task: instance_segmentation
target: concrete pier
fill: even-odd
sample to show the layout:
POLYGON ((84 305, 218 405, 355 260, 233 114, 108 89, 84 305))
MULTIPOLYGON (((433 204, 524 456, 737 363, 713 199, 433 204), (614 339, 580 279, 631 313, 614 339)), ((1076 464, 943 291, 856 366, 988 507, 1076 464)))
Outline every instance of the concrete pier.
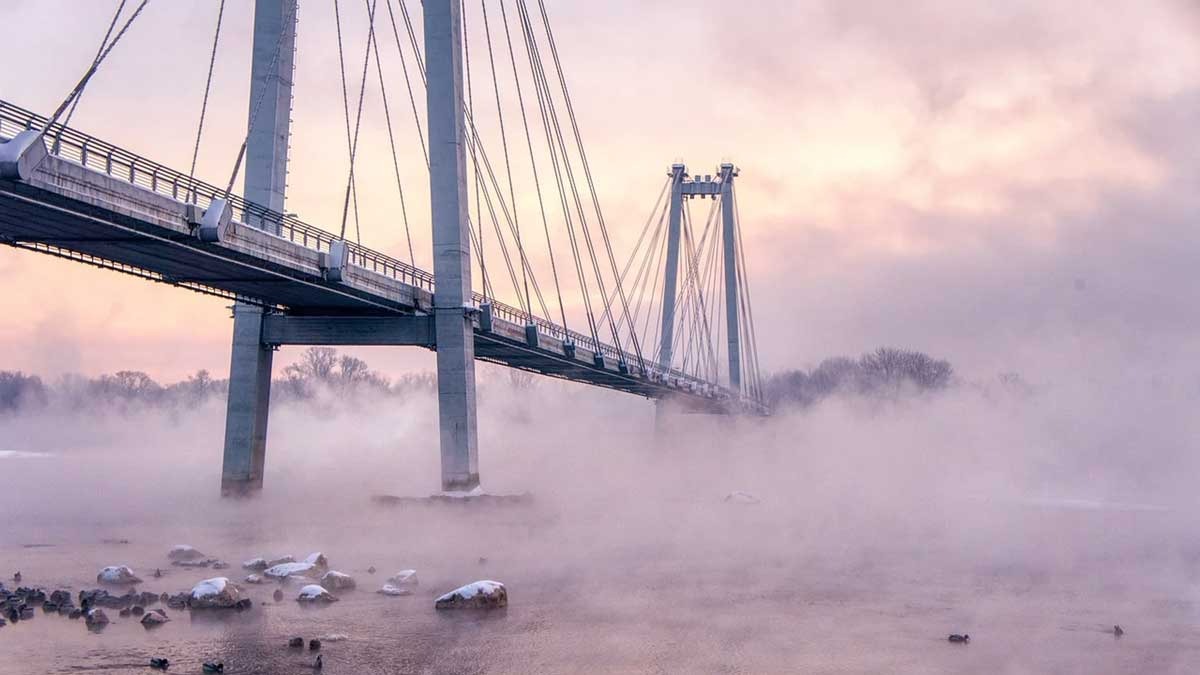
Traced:
POLYGON ((471 284, 470 243, 468 225, 463 93, 461 0, 426 0, 424 7, 430 164, 431 207, 433 234, 434 274, 437 281, 434 298, 435 337, 436 341, 442 489, 448 491, 469 491, 479 486, 473 322, 470 314, 471 284))
MULTIPOLYGON (((245 198, 280 214, 284 213, 295 47, 297 0, 256 0, 255 10, 250 99, 245 174, 245 198)), ((234 333, 231 358, 222 480, 222 495, 253 493, 262 488, 265 459, 273 353, 262 341, 263 310, 256 306, 240 303, 234 307, 234 333)), ((278 225, 266 220, 254 224, 274 234, 278 234, 278 225)))

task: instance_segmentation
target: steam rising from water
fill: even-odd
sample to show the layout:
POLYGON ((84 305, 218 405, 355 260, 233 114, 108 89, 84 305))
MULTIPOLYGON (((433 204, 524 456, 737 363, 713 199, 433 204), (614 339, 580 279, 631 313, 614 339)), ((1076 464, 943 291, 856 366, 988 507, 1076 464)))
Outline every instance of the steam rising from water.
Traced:
MULTIPOLYGON (((435 400, 425 395, 377 403, 364 398, 289 403, 272 409, 265 492, 259 500, 218 500, 224 401, 211 400, 194 409, 153 409, 115 414, 44 409, 5 419, 0 450, 52 453, 44 459, 0 458, 0 472, 21 478, 0 495, 6 558, 21 543, 88 544, 106 538, 155 539, 158 548, 185 541, 203 548, 244 542, 227 556, 325 551, 340 566, 363 570, 369 564, 415 566, 446 587, 478 577, 477 556, 493 561, 487 573, 514 586, 514 603, 551 603, 565 593, 573 620, 605 623, 635 616, 670 634, 671 620, 705 622, 722 640, 757 623, 760 613, 827 602, 868 612, 875 628, 929 631, 931 639, 950 630, 1005 632, 1031 630, 1060 641, 1064 627, 1164 621, 1149 606, 1173 597, 1194 613, 1194 476, 1198 467, 1186 439, 1195 437, 1194 399, 1161 382, 1075 388, 1046 384, 1029 393, 965 385, 931 396, 895 399, 833 398, 803 412, 784 412, 768 420, 678 417, 664 436, 654 437, 652 408, 642 401, 539 380, 533 388, 515 391, 496 381, 484 390, 480 405, 481 471, 488 492, 532 492, 533 506, 493 509, 372 506, 371 494, 427 495, 438 483, 435 400), (722 497, 738 489, 760 498, 757 505, 726 504, 722 497), (675 618, 646 615, 658 603, 675 607, 675 618), (896 612, 895 621, 881 620, 875 612, 896 612)), ((738 662, 750 671, 798 661, 760 645, 738 662)), ((996 637, 984 662, 987 667, 1022 662, 1001 648, 996 637)), ((674 635, 679 650, 699 655, 698 636, 674 635)), ((876 654, 876 647, 843 645, 858 657, 876 654)), ((833 620, 818 631, 854 630, 833 620)))

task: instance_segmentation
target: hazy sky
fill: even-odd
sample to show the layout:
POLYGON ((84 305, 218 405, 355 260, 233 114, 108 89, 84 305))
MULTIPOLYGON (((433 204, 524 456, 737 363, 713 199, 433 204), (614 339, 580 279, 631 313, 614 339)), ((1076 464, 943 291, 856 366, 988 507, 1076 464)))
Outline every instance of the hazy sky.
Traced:
MULTIPOLYGON (((854 354, 884 344, 921 349, 952 360, 963 373, 984 378, 1005 369, 1070 378, 1131 361, 1152 372, 1194 374, 1195 345, 1200 343, 1199 222, 1200 147, 1191 134, 1200 117, 1200 6, 1194 0, 998 1, 919 0, 903 3, 785 0, 585 3, 547 0, 620 260, 627 254, 674 160, 701 172, 729 159, 741 167, 739 199, 764 367, 808 366, 831 354, 854 354)), ((8 248, 0 250, 0 368, 52 373, 140 369, 169 380, 201 367, 226 372, 231 324, 223 301, 8 248)), ((179 169, 188 166, 215 14, 216 0, 154 0, 88 89, 72 125, 179 169)), ((289 208, 314 225, 337 230, 347 164, 331 3, 307 0, 300 13, 289 208)), ((0 4, 7 53, 24 55, 0 71, 0 99, 50 113, 90 60, 116 3, 105 0, 8 0, 0 4)), ((251 2, 229 2, 199 176, 224 183, 245 126, 251 2)), ((377 92, 368 89, 361 169, 364 243, 405 258, 377 92)), ((398 69, 389 82, 420 265, 428 267, 427 189, 398 69)), ((365 11, 354 1, 345 3, 350 62, 361 64, 365 11)), ((428 367, 428 355, 401 350, 369 350, 367 359, 386 368, 428 367)))

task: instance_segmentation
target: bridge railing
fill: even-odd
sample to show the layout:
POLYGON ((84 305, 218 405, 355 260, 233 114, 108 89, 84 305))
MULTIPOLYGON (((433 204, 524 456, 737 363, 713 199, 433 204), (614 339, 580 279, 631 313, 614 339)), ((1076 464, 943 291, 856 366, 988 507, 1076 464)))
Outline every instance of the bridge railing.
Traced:
MULTIPOLYGON (((214 198, 228 198, 235 221, 255 226, 310 249, 327 252, 338 237, 289 215, 273 211, 234 194, 226 195, 224 189, 195 179, 163 165, 68 127, 57 125, 45 133, 46 149, 54 155, 180 201, 207 207, 214 198)), ((664 369, 658 364, 641 361, 633 354, 519 309, 475 293, 473 299, 475 305, 491 302, 494 315, 518 325, 536 325, 541 333, 603 355, 614 362, 625 364, 661 381, 669 380, 697 391, 709 391, 712 384, 676 369, 664 369)), ((431 292, 435 290, 434 275, 394 258, 348 241, 350 263, 431 292)), ((24 130, 44 128, 49 120, 44 117, 0 99, 0 137, 11 137, 24 130)))
MULTIPOLYGON (((213 199, 226 196, 224 189, 195 179, 175 170, 73 129, 57 125, 46 133, 46 145, 51 154, 177 200, 207 207, 213 199)), ((279 213, 250 202, 235 194, 228 195, 234 221, 258 227, 303 246, 320 251, 328 251, 335 235, 307 224, 290 215, 279 213)), ((432 274, 379 252, 348 242, 350 262, 356 265, 432 292, 434 283, 432 274)), ((12 136, 23 130, 44 128, 48 118, 0 100, 0 136, 12 136)))

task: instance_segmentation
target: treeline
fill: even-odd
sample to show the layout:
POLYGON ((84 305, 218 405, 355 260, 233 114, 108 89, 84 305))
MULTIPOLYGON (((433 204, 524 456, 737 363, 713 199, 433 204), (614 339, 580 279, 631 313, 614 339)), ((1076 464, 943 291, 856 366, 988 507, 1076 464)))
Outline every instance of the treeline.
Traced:
MULTIPOLYGON (((175 406, 195 405, 214 397, 224 398, 228 391, 228 379, 213 379, 207 370, 201 370, 182 381, 163 385, 141 371, 122 371, 93 378, 68 374, 49 385, 37 376, 18 372, 0 371, 0 413, 58 403, 75 408, 118 405, 175 406)), ((285 367, 273 382, 271 398, 275 401, 309 400, 321 393, 348 394, 367 393, 401 396, 420 391, 436 390, 436 379, 432 373, 409 374, 393 381, 370 369, 365 361, 324 346, 307 349, 296 362, 285 367)))
POLYGON ((766 396, 773 407, 790 406, 808 407, 834 394, 851 394, 873 396, 898 396, 906 393, 935 391, 946 388, 954 381, 954 369, 948 361, 936 359, 920 352, 890 348, 882 348, 857 358, 839 357, 827 359, 811 370, 789 370, 772 375, 765 383, 766 396))
MULTIPOLYGON (((810 406, 834 394, 890 396, 941 390, 953 383, 955 373, 949 363, 916 351, 882 348, 855 359, 843 357, 827 359, 811 370, 787 370, 768 377, 764 389, 771 407, 810 406)), ((75 375, 64 376, 50 385, 35 375, 0 371, 0 413, 58 403, 75 409, 102 406, 190 406, 218 396, 223 399, 228 391, 228 380, 212 378, 208 371, 201 370, 182 381, 163 385, 141 371, 120 371, 91 378, 75 375)), ((427 372, 407 374, 393 381, 374 371, 363 360, 326 347, 312 347, 301 354, 297 361, 281 369, 272 386, 272 400, 278 402, 311 400, 324 393, 344 397, 356 395, 397 396, 437 391, 435 374, 427 372)), ((531 373, 507 369, 508 384, 517 390, 533 386, 531 373)))

